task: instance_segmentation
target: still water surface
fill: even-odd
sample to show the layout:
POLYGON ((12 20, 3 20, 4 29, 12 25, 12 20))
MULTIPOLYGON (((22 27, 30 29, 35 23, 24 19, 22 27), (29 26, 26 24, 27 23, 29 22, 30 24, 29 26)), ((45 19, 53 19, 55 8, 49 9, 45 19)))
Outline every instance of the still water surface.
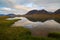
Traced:
POLYGON ((8 18, 8 20, 18 19, 22 19, 18 21, 13 24, 13 26, 22 26, 28 28, 41 27, 43 27, 46 28, 44 27, 49 28, 60 28, 60 23, 57 22, 53 20, 48 20, 44 22, 38 21, 35 22, 31 21, 24 17, 17 17, 13 18, 8 18))

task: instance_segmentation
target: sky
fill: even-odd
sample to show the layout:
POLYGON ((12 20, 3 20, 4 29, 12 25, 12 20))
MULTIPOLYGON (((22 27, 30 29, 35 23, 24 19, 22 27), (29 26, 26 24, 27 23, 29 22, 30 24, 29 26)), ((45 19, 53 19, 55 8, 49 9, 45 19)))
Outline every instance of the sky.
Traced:
POLYGON ((54 12, 55 11, 58 9, 60 9, 60 0, 0 0, 0 14, 4 13, 5 14, 12 13, 17 14, 21 14, 19 15, 25 14, 29 11, 32 10, 36 10, 34 9, 38 10, 45 9, 45 10, 54 12))

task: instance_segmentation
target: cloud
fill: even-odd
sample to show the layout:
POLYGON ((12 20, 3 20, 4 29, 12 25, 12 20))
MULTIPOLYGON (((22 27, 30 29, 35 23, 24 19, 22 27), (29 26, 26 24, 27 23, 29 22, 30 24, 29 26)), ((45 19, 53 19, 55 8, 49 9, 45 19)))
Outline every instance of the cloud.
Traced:
POLYGON ((9 0, 0 0, 0 7, 13 7, 15 3, 13 1, 9 0))
POLYGON ((34 9, 41 10, 39 9, 44 9, 46 8, 39 5, 37 5, 33 3, 27 3, 29 4, 25 4, 25 6, 31 8, 32 10, 34 9))
POLYGON ((14 8, 20 10, 20 9, 27 10, 31 10, 31 8, 23 6, 24 5, 15 5, 14 8))
MULTIPOLYGON (((49 11, 55 11, 55 10, 60 8, 60 0, 0 0, 0 6, 2 8, 2 10, 5 10, 6 12, 12 12, 17 14, 24 14, 27 13, 29 10, 37 9, 40 10, 40 9, 45 9, 49 11), (5 8, 2 8, 2 7, 5 7, 5 8), (8 11, 8 10, 10 10, 8 11), (14 9, 14 10, 13 10, 14 9), (12 10, 12 11, 11 11, 12 10)), ((1 9, 0 9, 1 10, 1 9)))
POLYGON ((22 7, 23 9, 20 8, 20 5, 19 7, 17 6, 16 5, 15 9, 4 7, 0 8, 0 15, 2 13, 7 14, 11 13, 16 14, 22 14, 20 15, 27 13, 29 11, 24 8, 26 7, 22 7))
POLYGON ((0 8, 0 10, 11 11, 13 9, 4 7, 2 8, 0 8))
POLYGON ((7 14, 12 13, 13 10, 11 8, 3 7, 1 8, 0 9, 0 14, 4 14, 2 13, 6 14, 9 13, 7 14))

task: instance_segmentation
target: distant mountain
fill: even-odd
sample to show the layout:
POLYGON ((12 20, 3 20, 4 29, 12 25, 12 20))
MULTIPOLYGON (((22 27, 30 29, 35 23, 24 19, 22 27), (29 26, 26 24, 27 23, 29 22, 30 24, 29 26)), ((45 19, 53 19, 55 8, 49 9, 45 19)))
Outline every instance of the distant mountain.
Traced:
POLYGON ((49 14, 53 14, 55 12, 49 12, 49 14))
POLYGON ((5 14, 0 14, 0 16, 5 16, 5 14))
POLYGON ((16 15, 12 13, 11 14, 7 14, 6 16, 13 17, 17 16, 16 15))
POLYGON ((43 9, 41 10, 33 10, 29 11, 26 15, 35 14, 48 14, 49 12, 43 9))
POLYGON ((41 10, 33 10, 29 11, 26 15, 37 14, 60 14, 60 9, 59 9, 54 12, 50 12, 43 9, 41 10))
POLYGON ((38 12, 39 14, 42 13, 44 14, 49 13, 49 12, 43 9, 44 10, 39 10, 38 12))
POLYGON ((32 10, 28 12, 27 15, 30 14, 37 14, 38 12, 38 10, 32 10))
POLYGON ((14 14, 7 14, 7 16, 12 16, 16 14, 14 14))
POLYGON ((59 9, 54 12, 56 14, 60 14, 60 9, 59 9))
POLYGON ((0 16, 4 16, 4 14, 0 14, 0 16))

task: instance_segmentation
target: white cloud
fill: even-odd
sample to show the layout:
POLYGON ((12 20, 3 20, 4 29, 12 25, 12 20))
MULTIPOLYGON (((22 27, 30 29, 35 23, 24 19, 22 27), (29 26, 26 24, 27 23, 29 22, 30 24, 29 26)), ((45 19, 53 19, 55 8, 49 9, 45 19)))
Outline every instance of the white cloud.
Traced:
POLYGON ((0 10, 2 10, 11 11, 13 9, 4 7, 2 8, 0 8, 0 10))
POLYGON ((3 8, 0 8, 0 13, 8 14, 7 13, 9 14, 10 13, 15 13, 15 10, 10 8, 5 7, 1 7, 3 8))
POLYGON ((14 8, 20 10, 21 9, 26 10, 30 10, 31 8, 23 6, 24 5, 15 5, 14 8))
MULTIPOLYGON (((2 8, 2 10, 5 10, 6 12, 12 12, 18 14, 24 14, 28 12, 29 10, 36 9, 45 9, 51 11, 55 11, 55 10, 60 8, 60 0, 0 0, 0 7, 2 7, 2 6, 7 8, 2 8), (13 10, 14 9, 16 10, 13 10), (13 11, 11 11, 11 10, 12 10, 13 11)), ((0 10, 1 10, 1 9, 0 9, 0 10)))

